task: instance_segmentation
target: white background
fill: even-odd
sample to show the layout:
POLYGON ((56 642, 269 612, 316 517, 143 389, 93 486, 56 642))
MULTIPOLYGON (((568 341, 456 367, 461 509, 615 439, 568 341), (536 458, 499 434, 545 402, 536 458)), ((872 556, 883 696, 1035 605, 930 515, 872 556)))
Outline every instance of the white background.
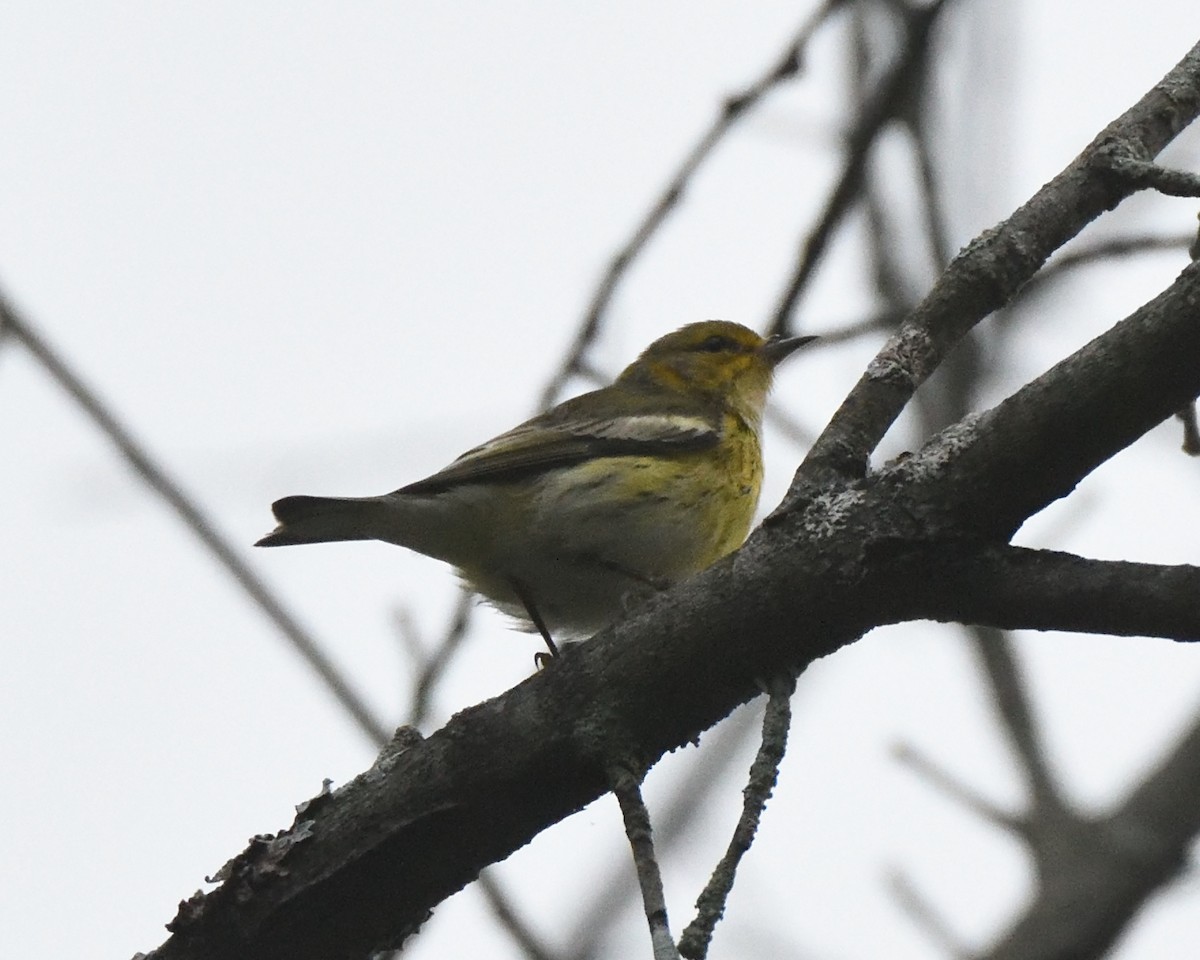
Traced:
MULTIPOLYGON (((285 493, 380 493, 420 477, 527 415, 570 340, 600 271, 722 101, 770 64, 808 9, 795 3, 623 2, 582 6, 535 3, 6 3, 0 19, 0 284, 237 544, 391 724, 404 718, 410 666, 395 633, 394 610, 404 607, 428 640, 443 629, 457 586, 440 564, 376 543, 253 552, 248 545, 271 526, 267 504, 285 493)), ((279 830, 326 776, 341 784, 370 763, 374 751, 265 621, 23 351, 10 342, 0 352, 0 762, 0 937, 9 956, 123 957, 159 944, 176 906, 255 833, 279 830)), ((1021 792, 966 646, 948 629, 921 626, 877 632, 812 669, 801 683, 792 751, 712 955, 919 958, 935 951, 888 894, 885 871, 903 869, 969 943, 986 944, 1020 904, 1028 879, 1021 849, 896 764, 889 748, 911 742, 996 801, 1016 807, 1021 792)), ((1173 65, 1200 34, 1200 11, 1186 1, 1058 3, 960 3, 952 12, 957 56, 971 58, 998 100, 946 134, 957 197, 956 246, 1010 212, 1173 65), (1007 130, 977 154, 970 137, 1007 130)), ((836 120, 844 114, 841 28, 819 35, 805 76, 768 101, 720 151, 618 297, 593 362, 612 375, 653 337, 692 320, 718 316, 760 327, 839 162, 836 120)), ((1020 645, 1053 759, 1073 797, 1099 810, 1148 766, 1198 705, 1200 652, 1161 641, 1037 635, 1020 645)), ((1162 426, 1028 526, 1018 541, 1125 559, 1195 563, 1199 464, 1178 454, 1179 428, 1162 426)), ((559 944, 598 876, 621 856, 614 802, 604 800, 544 835, 498 870, 537 929, 559 944)), ((1052 321, 1032 325, 1014 377, 1033 376, 1162 288, 1184 263, 1181 254, 1150 257, 1071 281, 1052 321)), ((485 609, 436 702, 439 720, 526 677, 537 643, 485 609)), ((778 383, 779 406, 816 432, 878 344, 865 342, 798 357, 778 383)), ((441 907, 411 956, 519 956, 471 890, 441 907)), ((1120 949, 1124 958, 1168 956, 1200 938, 1200 892, 1188 877, 1154 902, 1120 949)), ((715 812, 665 868, 677 932, 736 815, 737 778, 720 787, 715 812)), ((812 332, 859 318, 872 304, 851 286, 856 250, 849 234, 803 302, 799 325, 812 332)), ((1191 201, 1137 199, 1123 225, 1180 234, 1195 225, 1191 201)), ((777 501, 801 452, 770 436, 767 508, 777 501)), ((669 758, 648 783, 651 805, 697 757, 693 749, 669 758)), ((647 955, 643 924, 630 912, 611 956, 647 955)), ((1174 164, 1200 169, 1195 135, 1169 155, 1174 164)))

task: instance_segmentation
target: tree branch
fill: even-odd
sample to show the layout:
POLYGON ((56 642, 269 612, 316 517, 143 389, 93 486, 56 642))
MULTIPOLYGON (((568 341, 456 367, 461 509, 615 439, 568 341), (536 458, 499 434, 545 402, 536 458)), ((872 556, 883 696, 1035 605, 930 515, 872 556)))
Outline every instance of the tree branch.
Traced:
POLYGON ((681 960, 670 932, 661 875, 654 848, 649 814, 641 795, 639 778, 621 766, 609 767, 609 784, 619 803, 642 894, 644 911, 650 933, 654 960, 681 960))
POLYGON ((912 880, 901 871, 893 869, 886 873, 886 883, 898 905, 929 938, 938 949, 952 960, 976 960, 976 955, 951 928, 949 924, 922 895, 912 880))
POLYGON ((914 601, 931 619, 982 624, 1000 628, 1071 631, 1112 635, 1161 637, 1181 641, 1200 641, 1200 567, 1184 565, 1173 566, 1089 559, 1065 553, 1009 547, 958 548, 945 544, 929 552, 928 563, 921 563, 922 596, 914 601))
POLYGON ((1018 762, 1023 769, 1032 799, 1031 806, 1034 817, 1044 811, 1060 812, 1067 806, 1052 771, 1011 639, 1005 631, 991 626, 973 624, 970 628, 972 643, 984 669, 1002 725, 1010 740, 1018 762))
POLYGON ((911 744, 900 743, 893 746, 892 753, 895 759, 909 768, 931 786, 959 804, 982 820, 1003 830, 1018 835, 1022 834, 1022 824, 1019 817, 1003 809, 939 765, 911 744))
POLYGON ((25 318, 20 317, 4 297, 0 294, 0 329, 22 344, 113 445, 132 470, 176 515, 191 533, 234 580, 257 608, 272 622, 292 647, 317 675, 366 736, 377 744, 388 740, 387 728, 326 655, 314 637, 306 631, 243 560, 234 547, 199 506, 133 436, 131 431, 81 379, 25 318))
POLYGON ((530 928, 524 917, 518 913, 503 887, 493 876, 491 871, 484 871, 479 877, 477 882, 478 888, 501 926, 528 960, 557 960, 558 955, 543 942, 530 928))
POLYGON ((763 811, 777 781, 779 766, 784 756, 791 719, 790 698, 796 687, 794 677, 777 677, 769 684, 767 705, 764 714, 761 746, 752 765, 747 786, 744 790, 743 810, 727 850, 697 901, 697 916, 685 929, 679 942, 679 952, 683 957, 701 960, 706 956, 716 924, 723 915, 728 897, 732 890, 740 862, 754 840, 763 811))
POLYGON ((1025 297, 1078 268, 1105 263, 1117 258, 1123 258, 1145 253, 1186 251, 1195 238, 1195 234, 1182 234, 1176 235, 1148 234, 1119 236, 1089 244, 1056 256, 1021 290, 1021 298, 1025 297))
POLYGON ((543 409, 553 405, 570 377, 579 372, 585 352, 595 338, 616 291, 630 267, 683 197, 696 172, 735 125, 778 85, 796 76, 801 70, 808 41, 819 27, 845 4, 848 0, 826 0, 805 21, 770 67, 743 91, 727 98, 720 112, 709 127, 690 150, 657 199, 638 224, 630 238, 612 258, 602 279, 593 294, 575 339, 560 369, 543 391, 540 404, 543 409))
POLYGON ((930 465, 929 457, 941 463, 952 448, 954 468, 963 477, 987 478, 986 485, 963 483, 958 488, 965 498, 941 514, 959 537, 975 527, 986 539, 1001 534, 1006 540, 1027 518, 1068 493, 1096 467, 1185 406, 1200 393, 1200 325, 1195 320, 1200 307, 1200 263, 1190 263, 1167 290, 985 414, 956 425, 912 459, 930 465))
POLYGON ((1144 158, 1134 155, 1129 144, 1118 141, 1110 144, 1109 149, 1097 155, 1113 174, 1123 179, 1136 189, 1152 189, 1169 196, 1184 197, 1200 197, 1200 176, 1188 172, 1162 167, 1144 158))
POLYGON ((1200 722, 1194 723, 1152 773, 1112 813, 1096 819, 1044 825, 1044 832, 1035 848, 1040 891, 1028 909, 980 960, 1089 960, 1105 956, 1133 916, 1154 891, 1184 870, 1190 845, 1200 831, 1200 807, 1195 798, 1200 792, 1200 722))
POLYGON ((946 5, 946 0, 935 0, 930 4, 908 10, 906 19, 907 37, 902 54, 861 108, 855 125, 848 135, 846 153, 841 173, 821 215, 801 246, 796 266, 781 295, 767 326, 768 335, 785 335, 801 295, 822 257, 835 230, 858 198, 870 149, 887 124, 905 109, 916 87, 924 77, 924 65, 929 53, 934 26, 946 5))
POLYGON ((815 482, 825 470, 852 477, 863 476, 870 455, 919 385, 934 371, 950 348, 980 320, 1009 301, 1055 251, 1101 213, 1111 209, 1139 187, 1128 178, 1114 177, 1100 157, 1118 143, 1130 152, 1153 158, 1200 113, 1200 43, 1141 100, 1107 127, 1072 163, 1010 217, 969 244, 876 357, 809 453, 801 473, 815 482))

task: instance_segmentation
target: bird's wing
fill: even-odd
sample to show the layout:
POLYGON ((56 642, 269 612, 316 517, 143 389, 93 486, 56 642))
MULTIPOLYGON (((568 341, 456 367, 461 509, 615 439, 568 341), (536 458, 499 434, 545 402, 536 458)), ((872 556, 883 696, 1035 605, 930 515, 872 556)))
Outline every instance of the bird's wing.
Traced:
POLYGON ((671 410, 661 402, 640 403, 626 395, 622 400, 623 414, 600 418, 589 412, 596 408, 596 395, 605 391, 595 391, 558 406, 467 452, 437 473, 395 491, 406 494, 433 494, 464 483, 510 481, 529 475, 599 457, 653 455, 702 449, 716 444, 720 440, 721 420, 715 415, 671 410))

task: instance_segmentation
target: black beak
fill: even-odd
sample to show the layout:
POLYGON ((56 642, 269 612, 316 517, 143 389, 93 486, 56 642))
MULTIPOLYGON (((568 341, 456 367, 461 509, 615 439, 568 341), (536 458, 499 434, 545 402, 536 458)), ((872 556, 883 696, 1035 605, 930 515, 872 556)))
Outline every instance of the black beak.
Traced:
POLYGON ((760 353, 773 367, 802 347, 820 339, 815 336, 800 336, 791 338, 774 337, 766 342, 760 349, 760 353))

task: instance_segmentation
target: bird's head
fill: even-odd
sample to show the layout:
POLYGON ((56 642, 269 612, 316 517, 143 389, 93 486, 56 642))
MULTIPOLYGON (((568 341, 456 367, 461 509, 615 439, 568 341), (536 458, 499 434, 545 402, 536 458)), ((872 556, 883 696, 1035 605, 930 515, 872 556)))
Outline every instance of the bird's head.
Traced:
POLYGON ((733 322, 712 320, 689 324, 654 341, 620 376, 617 380, 663 389, 730 407, 755 424, 759 421, 776 366, 794 351, 818 338, 802 337, 765 339, 748 328, 733 322))

